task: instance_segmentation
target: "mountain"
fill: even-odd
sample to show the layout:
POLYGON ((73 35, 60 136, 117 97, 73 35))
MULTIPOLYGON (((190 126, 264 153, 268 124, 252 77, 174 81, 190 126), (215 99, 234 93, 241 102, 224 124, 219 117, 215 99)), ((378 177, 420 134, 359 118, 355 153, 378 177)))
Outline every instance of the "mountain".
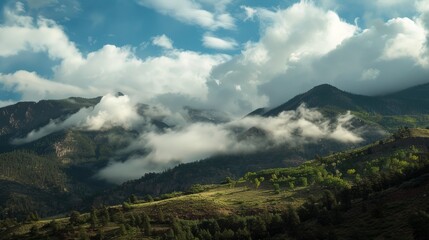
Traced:
MULTIPOLYGON (((370 97, 348 93, 328 85, 321 85, 310 90, 271 110, 259 109, 251 114, 266 117, 273 116, 282 111, 294 110, 302 104, 320 110, 332 124, 336 121, 338 114, 351 110, 355 117, 347 128, 353 131, 359 131, 365 140, 359 143, 341 143, 335 140, 325 139, 305 144, 290 145, 286 144, 268 144, 258 152, 242 154, 221 154, 187 164, 183 164, 160 173, 151 173, 117 187, 96 178, 97 173, 111 161, 124 161, 136 152, 121 152, 141 135, 138 131, 116 127, 107 130, 91 131, 74 128, 60 130, 32 142, 20 145, 11 145, 11 140, 17 137, 23 137, 33 130, 42 128, 52 120, 60 121, 83 108, 93 107, 100 102, 101 98, 86 99, 82 98, 72 98, 61 100, 46 100, 38 102, 23 102, 0 109, 0 180, 2 184, 0 191, 0 216, 4 217, 11 216, 24 217, 35 210, 42 216, 57 214, 75 208, 88 209, 93 204, 112 204, 122 202, 132 194, 157 196, 174 191, 184 191, 196 183, 210 184, 222 181, 227 177, 237 178, 248 172, 270 168, 297 166, 317 155, 323 156, 333 152, 358 147, 383 138, 386 130, 392 132, 400 126, 425 127, 429 121, 427 108, 429 104, 416 104, 426 102, 429 94, 424 94, 429 85, 420 86, 384 96, 370 97)), ((216 124, 228 121, 227 115, 217 111, 185 108, 189 122, 208 122, 216 124)), ((149 118, 156 131, 162 132, 172 127, 163 122, 163 116, 154 114, 154 108, 141 103, 138 107, 138 115, 149 118)), ((268 142, 269 135, 261 129, 253 127, 248 129, 236 129, 234 133, 238 140, 252 139, 258 142, 268 142)), ((139 155, 146 153, 140 149, 139 155)))
POLYGON ((189 107, 184 107, 184 109, 186 113, 185 117, 186 117, 188 121, 193 122, 205 122, 218 124, 219 123, 225 123, 231 121, 231 120, 227 114, 217 110, 211 109, 197 109, 189 107))
POLYGON ((264 116, 275 116, 284 111, 294 110, 299 106, 304 103, 311 108, 316 108, 331 111, 344 111, 349 110, 353 112, 363 112, 371 114, 390 115, 406 115, 429 114, 429 100, 428 96, 429 90, 429 83, 423 85, 410 88, 399 92, 381 96, 367 96, 348 93, 328 84, 319 85, 308 91, 295 97, 281 105, 263 113, 264 116))
POLYGON ((207 185, 197 184, 183 192, 172 192, 155 198, 132 196, 120 205, 102 206, 87 213, 72 212, 68 217, 41 219, 34 218, 19 222, 9 219, 0 222, 0 239, 127 239, 288 239, 296 240, 313 239, 427 239, 429 219, 427 196, 429 185, 429 129, 402 129, 392 137, 360 148, 334 153, 324 157, 318 157, 297 167, 265 169, 244 174, 238 179, 225 179, 224 183, 207 185))
POLYGON ((0 149, 9 147, 10 140, 13 138, 22 137, 33 130, 39 128, 48 124, 51 119, 63 119, 70 115, 75 113, 82 108, 92 107, 99 103, 102 97, 100 97, 89 99, 72 97, 64 100, 44 100, 37 102, 20 102, 16 104, 0 108, 0 143, 0 149))

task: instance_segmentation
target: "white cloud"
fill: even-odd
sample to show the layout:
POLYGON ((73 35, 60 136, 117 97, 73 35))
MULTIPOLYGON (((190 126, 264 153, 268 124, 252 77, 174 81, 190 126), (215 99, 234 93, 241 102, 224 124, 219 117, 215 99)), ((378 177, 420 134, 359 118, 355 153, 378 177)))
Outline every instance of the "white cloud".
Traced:
POLYGON ((378 69, 370 68, 371 69, 364 70, 362 73, 361 79, 364 80, 374 80, 380 75, 380 71, 378 69))
POLYGON ((229 13, 225 12, 225 8, 230 2, 230 0, 219 1, 205 0, 177 0, 173 1, 165 0, 137 0, 138 3, 145 7, 152 8, 161 13, 172 17, 180 21, 190 24, 196 25, 213 30, 220 28, 227 29, 231 29, 235 28, 234 18, 229 13))
POLYGON ((164 34, 162 35, 156 36, 152 39, 152 43, 157 46, 167 49, 173 49, 173 41, 164 34))
POLYGON ((6 20, 4 25, 0 25, 0 35, 2 36, 0 39, 0 56, 5 57, 16 55, 22 51, 43 52, 47 52, 50 58, 65 60, 69 62, 77 62, 81 61, 82 57, 79 51, 59 26, 54 22, 48 19, 40 18, 35 21, 30 17, 17 14, 20 13, 6 8, 5 13, 6 20))
MULTIPOLYGON (((300 62, 327 54, 335 49, 345 40, 353 36, 356 31, 356 27, 341 20, 338 15, 331 11, 323 11, 305 0, 286 9, 279 9, 275 11, 264 9, 258 9, 257 13, 263 27, 261 31, 261 39, 257 42, 247 42, 241 55, 232 60, 213 69, 212 80, 222 83, 210 85, 210 99, 214 104, 225 107, 229 111, 243 114, 247 111, 260 107, 267 106, 269 93, 265 96, 259 93, 259 86, 271 81, 287 72, 300 62), (242 90, 239 94, 234 89, 235 85, 240 85, 242 90), (224 73, 233 72, 230 74, 224 73)), ((282 87, 278 91, 292 90, 297 95, 296 88, 282 87)), ((288 95, 283 97, 283 101, 292 96, 288 95)), ((289 81, 300 81, 299 77, 289 81)))
POLYGON ((0 83, 4 84, 3 88, 6 90, 17 92, 22 95, 22 100, 39 100, 48 98, 55 99, 64 98, 68 96, 81 96, 85 90, 88 96, 90 95, 95 96, 98 94, 98 91, 92 88, 84 90, 79 87, 47 80, 33 72, 24 71, 23 69, 12 74, 0 74, 0 83))
MULTIPOLYGON (((135 97, 140 97, 139 101, 148 102, 161 95, 168 94, 175 94, 195 99, 204 100, 208 91, 206 81, 213 67, 229 59, 229 56, 220 54, 212 55, 182 50, 170 49, 161 56, 142 59, 135 56, 133 48, 128 46, 120 47, 112 45, 105 45, 100 49, 89 53, 84 57, 59 26, 50 20, 40 19, 35 23, 31 17, 25 17, 26 21, 21 20, 22 16, 15 11, 9 11, 10 17, 6 25, 0 26, 0 35, 5 36, 0 39, 0 56, 5 57, 17 55, 22 51, 45 52, 53 59, 59 60, 59 64, 53 68, 53 77, 49 79, 43 77, 36 73, 22 70, 9 74, 0 74, 0 81, 5 89, 15 91, 21 94, 23 100, 37 100, 49 98, 65 98, 71 96, 81 96, 90 97, 104 95, 109 92, 120 91, 135 97)), ((170 47, 166 37, 161 36, 156 43, 170 47)))
POLYGON ((147 124, 144 118, 137 113, 136 105, 132 102, 128 96, 115 96, 111 94, 106 94, 95 107, 84 108, 69 117, 64 121, 59 121, 54 119, 47 125, 39 129, 31 131, 27 136, 21 139, 12 140, 14 144, 21 144, 31 142, 55 132, 60 131, 65 129, 76 128, 89 131, 96 131, 109 129, 120 126, 125 129, 134 129, 141 124, 147 124))
POLYGON ((305 144, 323 139, 329 139, 344 143, 358 143, 363 140, 359 135, 360 129, 351 130, 350 123, 353 117, 350 113, 341 115, 334 121, 329 120, 316 110, 301 106, 295 111, 282 112, 279 116, 266 118, 260 117, 248 117, 225 124, 197 123, 160 133, 149 132, 141 135, 141 138, 129 148, 135 150, 143 147, 151 152, 145 156, 134 156, 124 162, 113 162, 97 174, 102 178, 112 182, 120 183, 124 181, 141 177, 144 173, 163 170, 176 164, 190 162, 218 154, 248 153, 284 144, 293 146, 305 144), (237 134, 238 128, 244 132, 253 127, 260 129, 266 133, 266 138, 260 139, 256 135, 256 139, 251 137, 240 139, 237 134))
POLYGON ((234 39, 226 38, 223 39, 215 36, 209 33, 206 33, 203 37, 202 42, 203 40, 203 46, 210 48, 224 50, 231 50, 237 47, 238 44, 237 43, 234 39))
POLYGON ((246 17, 245 17, 244 21, 251 20, 253 20, 255 15, 257 12, 258 11, 254 8, 247 6, 241 6, 239 7, 245 11, 245 13, 246 17))
MULTIPOLYGON (((416 1, 413 7, 420 10, 414 18, 397 18, 374 21, 367 29, 359 29, 354 24, 345 22, 335 12, 322 9, 306 0, 284 9, 269 10, 260 8, 254 10, 261 27, 259 40, 247 42, 241 53, 234 57, 218 54, 205 54, 171 48, 164 51, 162 56, 143 58, 136 57, 133 47, 108 45, 87 54, 82 54, 59 26, 50 20, 42 19, 37 20, 12 10, 6 10, 6 21, 0 28, 0 33, 6 37, 0 39, 0 55, 6 58, 24 51, 45 52, 53 59, 59 60, 60 64, 54 67, 52 78, 47 79, 36 73, 23 70, 8 74, 0 74, 0 81, 7 90, 14 90, 23 95, 23 100, 38 100, 44 98, 62 98, 70 96, 86 96, 91 97, 117 91, 125 92, 143 102, 160 102, 174 106, 187 105, 221 109, 237 116, 249 112, 258 107, 273 106, 284 102, 299 93, 306 91, 317 84, 330 83, 348 91, 364 94, 376 94, 396 90, 425 82, 429 71, 428 56, 428 20, 425 1, 416 1)), ((188 4, 196 9, 213 9, 211 16, 221 17, 230 1, 201 0, 192 2, 182 1, 172 4, 188 4)), ((233 46, 235 41, 206 34, 207 45, 226 48, 233 46)), ((161 41, 165 47, 170 48, 168 41, 161 41)), ((153 3, 148 4, 166 4, 166 2, 153 3)))
POLYGON ((262 27, 260 41, 246 43, 243 52, 230 61, 215 67, 211 76, 209 95, 210 104, 223 106, 227 111, 244 114, 259 107, 269 106, 273 107, 283 103, 298 94, 306 91, 319 84, 329 83, 350 92, 373 95, 391 92, 427 82, 429 71, 428 42, 429 22, 423 6, 419 6, 421 12, 413 18, 393 18, 384 22, 380 19, 373 22, 369 28, 360 29, 355 25, 344 21, 334 12, 322 9, 307 1, 303 1, 285 9, 270 10, 259 8, 256 13, 262 27), (241 86, 241 92, 234 91, 237 85, 241 86))
POLYGON ((387 41, 385 47, 382 58, 388 60, 392 60, 400 58, 409 57, 415 59, 419 63, 423 65, 429 65, 427 56, 424 56, 423 47, 426 41, 426 30, 420 25, 414 21, 408 18, 398 18, 390 20, 385 24, 387 28, 398 33, 387 41))

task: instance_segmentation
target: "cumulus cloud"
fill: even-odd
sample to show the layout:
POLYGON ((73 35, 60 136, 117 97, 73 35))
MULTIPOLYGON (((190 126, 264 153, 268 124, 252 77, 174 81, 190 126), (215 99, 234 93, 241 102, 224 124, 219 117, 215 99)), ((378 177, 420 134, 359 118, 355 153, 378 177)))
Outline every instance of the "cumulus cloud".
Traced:
POLYGON ((0 26, 0 34, 2 37, 0 40, 0 56, 6 57, 15 55, 22 51, 43 52, 47 52, 52 59, 62 59, 68 62, 65 64, 80 62, 83 58, 73 42, 69 41, 67 36, 60 27, 53 21, 40 17, 36 20, 28 16, 22 15, 23 11, 18 3, 16 9, 5 9, 5 23, 0 26))
POLYGON ((89 131, 97 131, 110 129, 114 127, 121 127, 125 129, 134 129, 143 123, 147 124, 146 120, 137 113, 136 105, 131 101, 129 97, 125 95, 121 96, 117 96, 110 94, 106 94, 95 107, 85 108, 70 116, 65 120, 55 119, 51 120, 49 124, 39 129, 31 131, 27 136, 21 139, 14 139, 11 143, 18 144, 22 144, 34 141, 55 132, 72 128, 89 131))
POLYGON ((189 24, 196 25, 213 30, 221 28, 226 29, 231 29, 235 28, 234 18, 230 14, 225 11, 226 6, 232 1, 228 0, 219 1, 207 0, 198 0, 194 1, 190 0, 178 0, 174 1, 164 0, 136 0, 141 5, 153 9, 161 13, 172 17, 178 20, 189 24))
POLYGON ((362 31, 345 41, 334 50, 325 55, 295 64, 293 68, 269 82, 259 87, 260 91, 269 96, 271 104, 275 105, 284 101, 285 97, 292 97, 295 93, 289 94, 283 90, 286 85, 291 89, 299 89, 303 92, 312 86, 326 82, 350 92, 369 95, 377 95, 389 93, 420 84, 427 83, 427 76, 429 72, 427 49, 425 35, 426 31, 419 21, 406 18, 397 18, 384 23, 380 23, 362 31), (299 83, 293 80, 300 78, 299 83))
MULTIPOLYGON (((240 116, 260 107, 275 106, 321 83, 330 83, 347 91, 363 94, 382 94, 425 82, 429 69, 428 40, 428 13, 425 1, 417 1, 412 5, 417 15, 412 18, 393 18, 386 21, 378 20, 364 30, 342 19, 333 11, 327 10, 307 1, 302 1, 284 9, 252 8, 251 15, 256 16, 261 25, 260 40, 246 42, 241 53, 233 57, 222 54, 208 54, 176 49, 166 35, 155 36, 153 43, 165 48, 162 56, 143 58, 137 57, 132 46, 122 46, 106 45, 95 51, 83 55, 55 22, 42 18, 34 19, 25 15, 21 7, 5 10, 5 23, 0 26, 0 34, 7 37, 0 39, 0 57, 14 56, 24 51, 45 52, 53 59, 58 60, 59 64, 53 68, 53 76, 49 78, 23 70, 7 74, 0 73, 0 82, 4 89, 16 92, 23 96, 23 100, 37 100, 47 98, 62 98, 70 96, 83 96, 90 97, 120 91, 139 98, 141 102, 161 102, 169 107, 178 109, 185 105, 219 109, 240 116)), ((203 0, 190 2, 183 0, 176 3, 194 9, 213 9, 213 17, 225 12, 231 1, 219 1, 203 0)), ((204 45, 218 49, 230 49, 239 45, 232 39, 225 39, 205 33, 202 40, 204 45)), ((164 6, 165 1, 141 1, 143 5, 164 6)))
MULTIPOLYGON (((230 111, 235 112, 246 111, 270 104, 269 99, 270 93, 261 93, 259 87, 265 83, 269 82, 278 77, 282 76, 299 63, 313 58, 322 56, 335 49, 345 40, 353 36, 357 30, 355 26, 347 23, 340 19, 336 13, 319 9, 311 3, 304 1, 293 5, 289 8, 273 11, 265 9, 258 9, 257 14, 262 24, 261 39, 257 42, 248 42, 240 55, 236 56, 233 60, 218 66, 214 69, 211 78, 209 97, 215 105, 225 106, 230 111), (240 85, 242 90, 239 94, 234 89, 236 85, 240 85)), ((284 86, 279 87, 279 91, 286 91, 282 101, 286 101, 292 94, 286 94, 289 90, 296 94, 303 89, 285 86, 291 82, 295 85, 309 85, 301 82, 304 81, 300 78, 284 79, 284 86)))
POLYGON ((245 112, 259 107, 279 105, 298 94, 306 91, 316 85, 328 83, 350 92, 369 95, 384 94, 427 82, 429 71, 428 56, 428 21, 423 6, 418 5, 419 13, 413 18, 393 18, 384 22, 380 19, 373 22, 368 28, 362 29, 341 19, 335 12, 321 8, 310 2, 302 1, 284 9, 271 10, 259 8, 255 12, 262 26, 260 39, 256 42, 247 42, 241 54, 236 56, 230 61, 215 67, 212 72, 209 87, 209 102, 214 105, 220 105, 232 112, 245 112), (236 86, 240 86, 241 91, 235 91, 236 86))
POLYGON ((351 121, 353 116, 349 113, 340 116, 335 120, 330 120, 324 117, 321 113, 314 109, 309 109, 302 105, 295 111, 283 112, 275 117, 248 117, 238 120, 222 124, 204 123, 196 123, 168 130, 162 133, 151 132, 142 134, 139 140, 131 145, 128 150, 133 150, 143 147, 150 151, 148 155, 142 156, 136 155, 124 162, 113 162, 107 167, 99 172, 99 177, 117 183, 140 177, 145 173, 155 171, 160 171, 177 164, 194 161, 218 154, 248 153, 283 144, 292 145, 304 144, 322 139, 329 139, 345 143, 358 143, 363 140, 359 135, 359 129, 352 130, 351 121), (255 136, 248 130, 256 128, 263 132, 265 136, 255 136))
POLYGON ((162 35, 156 36, 152 39, 152 43, 157 46, 167 49, 173 49, 173 41, 164 34, 162 35))
POLYGON ((203 40, 203 46, 210 48, 222 50, 231 50, 237 47, 238 44, 237 43, 234 39, 228 38, 220 38, 213 35, 209 33, 206 33, 203 37, 202 42, 203 40))
POLYGON ((203 54, 191 51, 172 49, 171 41, 165 36, 160 36, 153 41, 169 50, 163 55, 158 57, 150 57, 143 59, 136 56, 132 47, 128 46, 119 47, 112 45, 107 45, 84 56, 68 38, 62 29, 53 21, 41 18, 37 20, 23 15, 15 10, 6 9, 6 23, 0 26, 0 35, 5 36, 0 39, 0 56, 5 57, 17 55, 22 51, 45 52, 54 60, 58 60, 59 64, 54 67, 52 78, 46 78, 35 72, 30 72, 23 70, 7 74, 0 73, 0 83, 5 90, 14 91, 22 95, 22 100, 37 100, 49 98, 63 98, 71 96, 79 96, 90 97, 104 95, 109 92, 120 91, 132 96, 140 96, 140 102, 148 102, 160 95, 175 94, 202 101, 206 98, 208 89, 206 85, 206 81, 213 67, 229 59, 229 55, 217 54, 203 54))

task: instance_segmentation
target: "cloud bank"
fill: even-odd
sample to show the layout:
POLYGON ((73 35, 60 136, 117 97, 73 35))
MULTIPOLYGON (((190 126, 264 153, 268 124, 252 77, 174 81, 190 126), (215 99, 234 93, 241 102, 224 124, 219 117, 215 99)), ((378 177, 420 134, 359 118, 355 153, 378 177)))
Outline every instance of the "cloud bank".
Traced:
POLYGON ((348 144, 358 143, 364 140, 360 137, 361 129, 352 129, 351 124, 353 117, 350 113, 344 114, 333 120, 328 119, 315 109, 309 109, 302 105, 295 111, 283 112, 275 117, 249 117, 223 124, 205 123, 195 123, 170 129, 164 132, 147 132, 142 134, 138 140, 128 147, 127 151, 131 152, 143 148, 150 153, 144 156, 136 155, 124 162, 113 162, 97 174, 101 178, 116 183, 121 183, 125 181, 138 178, 148 172, 161 171, 178 164, 190 162, 220 154, 226 154, 249 153, 284 144, 291 145, 299 145, 317 141, 321 139, 329 139, 348 144), (250 129, 258 129, 263 132, 263 136, 254 135, 250 129))
MULTIPOLYGON (((137 56, 135 47, 129 46, 118 46, 107 44, 96 50, 85 54, 70 40, 62 27, 53 21, 40 17, 36 19, 28 16, 18 4, 15 9, 5 8, 5 21, 0 27, 0 51, 0 56, 5 59, 26 52, 46 53, 51 58, 59 63, 53 67, 53 76, 48 78, 37 73, 23 69, 8 74, 0 73, 0 85, 3 90, 19 93, 23 100, 37 100, 49 98, 65 98, 71 96, 93 97, 119 91, 146 103, 161 103, 171 109, 179 109, 184 106, 219 109, 235 116, 241 116, 259 107, 273 107, 319 84, 329 83, 349 92, 372 95, 383 94, 427 82, 429 73, 428 31, 429 27, 428 9, 425 1, 414 1, 408 5, 413 11, 414 17, 399 17, 404 1, 396 1, 391 7, 398 10, 398 14, 390 14, 386 19, 373 17, 364 28, 344 20, 333 9, 343 9, 345 4, 340 1, 324 1, 318 4, 303 0, 284 8, 271 9, 243 6, 240 10, 248 20, 252 19, 260 24, 260 35, 256 40, 240 43, 215 33, 216 25, 224 22, 213 20, 225 14, 232 1, 185 0, 177 1, 172 5, 178 14, 172 12, 170 2, 142 0, 138 3, 184 21, 197 23, 207 29, 201 43, 209 48, 220 50, 241 49, 240 53, 234 56, 216 53, 204 53, 174 48, 172 39, 163 34, 152 37, 152 43, 165 49, 160 55, 143 58, 137 56), (202 20, 188 19, 178 15, 199 16, 207 16, 207 24, 202 20)), ((389 3, 382 1, 363 1, 358 4, 374 11, 389 3)))
POLYGON ((350 92, 369 95, 384 94, 427 82, 429 73, 427 38, 428 34, 428 20, 426 11, 420 6, 415 18, 399 17, 390 19, 385 22, 379 19, 367 28, 362 29, 341 19, 335 11, 325 10, 305 0, 286 9, 271 10, 260 8, 255 9, 252 14, 258 18, 262 25, 260 41, 254 42, 247 42, 241 54, 236 56, 231 60, 215 67, 211 75, 209 98, 213 105, 221 105, 233 112, 242 109, 254 109, 258 107, 279 105, 299 93, 304 92, 319 84, 328 83, 350 92), (240 86, 240 91, 235 87, 240 86))
POLYGON ((151 123, 146 119, 137 113, 137 106, 131 101, 129 97, 125 95, 121 96, 116 96, 109 94, 102 98, 98 104, 94 107, 87 108, 83 108, 63 121, 58 119, 51 120, 49 124, 39 129, 31 131, 25 138, 15 139, 11 142, 14 144, 22 144, 31 142, 39 139, 52 133, 71 128, 87 131, 98 131, 107 130, 116 127, 121 127, 125 129, 134 129, 143 124, 148 125, 151 123))

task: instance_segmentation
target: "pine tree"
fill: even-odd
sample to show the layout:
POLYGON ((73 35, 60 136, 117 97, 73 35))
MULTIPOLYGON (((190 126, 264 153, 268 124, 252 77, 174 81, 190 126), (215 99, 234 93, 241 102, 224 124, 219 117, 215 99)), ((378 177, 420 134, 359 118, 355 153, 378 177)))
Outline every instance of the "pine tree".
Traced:
POLYGON ((119 228, 120 232, 121 235, 124 236, 128 234, 128 233, 124 224, 120 224, 119 228))
POLYGON ((87 232, 86 233, 86 229, 82 227, 80 227, 79 230, 79 239, 82 240, 90 240, 90 239, 87 232))
POLYGON ((129 199, 130 203, 135 204, 138 202, 138 199, 136 195, 132 194, 131 195, 129 199))
POLYGON ((98 221, 97 215, 95 209, 92 209, 92 210, 90 214, 90 218, 91 228, 93 228, 93 229, 97 227, 98 221))
POLYGON ((146 235, 151 235, 152 230, 150 222, 150 219, 148 215, 144 212, 143 211, 142 218, 142 228, 143 228, 146 235))
POLYGON ((287 209, 286 219, 285 219, 287 224, 289 228, 288 228, 292 234, 296 234, 297 231, 300 224, 301 223, 300 218, 295 208, 290 205, 289 205, 287 209))
POLYGON ((69 221, 71 225, 75 225, 76 226, 80 224, 81 222, 81 216, 79 212, 77 211, 72 211, 70 215, 69 221))
POLYGON ((158 216, 159 214, 159 221, 161 222, 165 222, 165 216, 162 210, 163 209, 159 209, 158 216))

